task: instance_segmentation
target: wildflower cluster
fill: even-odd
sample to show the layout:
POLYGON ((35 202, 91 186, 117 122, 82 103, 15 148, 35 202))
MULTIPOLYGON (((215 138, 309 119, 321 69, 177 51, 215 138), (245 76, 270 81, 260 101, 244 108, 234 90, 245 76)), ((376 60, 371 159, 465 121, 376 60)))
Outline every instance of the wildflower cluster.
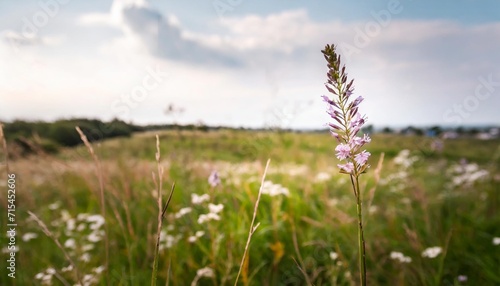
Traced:
POLYGON ((401 263, 410 263, 412 261, 411 257, 407 256, 406 257, 403 253, 395 251, 393 251, 390 253, 390 257, 391 259, 399 261, 401 263))
POLYGON ((362 138, 357 135, 366 121, 366 117, 360 115, 358 108, 359 104, 363 101, 363 97, 359 96, 353 100, 351 99, 354 90, 353 81, 347 82, 347 75, 345 71, 345 66, 341 66, 340 55, 336 54, 334 46, 327 45, 322 52, 328 63, 327 82, 325 85, 328 91, 336 96, 332 99, 327 96, 322 96, 324 101, 328 104, 327 112, 334 121, 328 124, 331 129, 331 134, 337 139, 340 144, 335 149, 337 158, 342 161, 346 160, 346 163, 338 165, 342 173, 350 174, 357 176, 365 171, 369 166, 367 163, 370 153, 365 150, 360 151, 363 146, 371 141, 370 137, 365 134, 362 138))
MULTIPOLYGON (((97 285, 105 268, 104 266, 91 267, 97 262, 93 258, 97 250, 97 243, 104 239, 105 232, 103 228, 105 220, 100 214, 84 213, 80 213, 73 217, 68 210, 62 209, 60 212, 60 217, 51 221, 52 230, 61 242, 62 246, 75 261, 79 261, 79 269, 82 275, 80 283, 74 284, 82 286, 89 285, 97 285)), ((73 265, 71 264, 60 268, 50 267, 36 274, 34 278, 42 285, 53 285, 56 280, 66 279, 70 281, 75 278, 72 275, 75 270, 73 265)), ((23 235, 23 241, 27 242, 38 237, 38 234, 29 232, 23 235)), ((59 202, 55 202, 47 207, 52 211, 56 211, 63 205, 59 202)))
POLYGON ((408 187, 408 183, 410 179, 411 172, 414 165, 420 158, 411 154, 410 150, 404 149, 403 148, 393 160, 394 165, 397 167, 397 171, 388 175, 380 180, 380 184, 386 186, 392 192, 396 193, 402 191, 408 187))
POLYGON ((104 231, 102 228, 105 222, 104 218, 99 214, 80 213, 76 217, 72 217, 70 213, 66 210, 61 210, 61 218, 51 222, 52 226, 57 227, 61 227, 65 237, 63 244, 65 248, 69 250, 70 255, 74 255, 78 256, 78 260, 82 261, 86 263, 90 262, 92 256, 91 252, 95 247, 96 243, 102 240, 104 236, 104 231))
POLYGON ((452 181, 450 182, 449 187, 454 188, 464 187, 468 187, 472 186, 475 182, 487 178, 489 175, 489 171, 482 169, 480 169, 478 164, 474 163, 469 163, 465 160, 463 160, 458 164, 456 164, 450 167, 448 171, 448 175, 452 176, 452 181))
MULTIPOLYGON (((208 194, 201 194, 191 193, 191 206, 181 208, 176 212, 169 215, 170 224, 160 232, 160 239, 159 250, 163 251, 171 248, 182 240, 185 240, 190 243, 196 243, 201 238, 205 236, 205 230, 187 231, 183 227, 177 228, 174 226, 178 224, 176 221, 183 220, 190 221, 195 216, 199 210, 208 208, 208 212, 199 214, 197 219, 195 219, 199 225, 204 225, 208 224, 212 221, 221 221, 221 214, 224 208, 224 204, 214 204, 210 202, 213 198, 208 194)), ((213 189, 222 183, 217 171, 212 171, 208 178, 208 183, 213 189)))
POLYGON ((290 191, 285 187, 284 187, 280 184, 276 184, 270 181, 265 181, 262 187, 262 194, 264 194, 268 195, 272 197, 280 195, 288 196, 290 195, 290 191))

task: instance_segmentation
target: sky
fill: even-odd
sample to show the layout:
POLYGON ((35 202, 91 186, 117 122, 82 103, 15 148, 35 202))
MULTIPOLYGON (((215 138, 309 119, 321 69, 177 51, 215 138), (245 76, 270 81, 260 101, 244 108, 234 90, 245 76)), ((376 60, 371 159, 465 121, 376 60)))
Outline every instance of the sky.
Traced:
POLYGON ((368 117, 367 123, 377 126, 408 126, 500 124, 500 1, 442 0, 307 1, 303 0, 206 0, 202 1, 118 0, 0 0, 0 121, 25 120, 52 120, 77 117, 97 118, 107 120, 117 118, 138 124, 190 123, 239 127, 324 128, 329 119, 321 95, 329 95, 324 86, 327 68, 321 51, 326 44, 336 44, 350 78, 354 78, 355 94, 365 97, 359 111, 368 117))

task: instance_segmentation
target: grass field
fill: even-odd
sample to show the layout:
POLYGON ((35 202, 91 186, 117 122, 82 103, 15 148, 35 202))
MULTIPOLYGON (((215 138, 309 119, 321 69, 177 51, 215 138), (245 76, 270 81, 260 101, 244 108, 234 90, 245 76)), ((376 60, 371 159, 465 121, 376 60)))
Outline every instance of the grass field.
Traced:
MULTIPOLYGON (((222 130, 211 132, 160 132, 161 165, 164 169, 162 191, 164 202, 174 181, 176 186, 163 223, 159 256, 158 285, 233 285, 241 262, 265 164, 269 157, 271 161, 256 219, 260 224, 252 238, 248 255, 238 285, 356 285, 358 280, 356 206, 348 176, 338 173, 337 160, 334 155, 335 140, 327 134, 222 130), (222 182, 214 187, 209 184, 208 178, 215 169, 222 182)), ((369 172, 361 177, 363 194, 368 281, 368 285, 500 285, 500 179, 500 140, 447 139, 442 150, 433 149, 433 139, 424 137, 375 134, 366 149, 372 153, 369 172)), ((114 139, 92 144, 100 164, 95 164, 85 145, 65 150, 57 155, 40 155, 9 162, 10 172, 16 175, 16 208, 17 230, 16 279, 1 275, 0 285, 74 285, 80 280, 89 285, 150 285, 155 250, 158 210, 153 173, 157 173, 155 133, 139 133, 128 139, 114 139), (47 236, 28 210, 45 223, 51 237, 47 236), (101 217, 101 186, 104 194, 105 218, 101 217)), ((4 210, 0 220, 3 228, 7 224, 7 216, 4 210)), ((8 181, 4 170, 0 179, 3 187, 8 181)), ((8 204, 4 195, 1 199, 2 209, 8 204)))

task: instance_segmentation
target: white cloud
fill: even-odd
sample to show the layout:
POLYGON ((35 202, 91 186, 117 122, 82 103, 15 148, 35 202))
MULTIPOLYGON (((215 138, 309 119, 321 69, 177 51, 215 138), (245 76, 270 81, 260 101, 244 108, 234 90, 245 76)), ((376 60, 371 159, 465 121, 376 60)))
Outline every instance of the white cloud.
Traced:
MULTIPOLYGON (((120 46, 126 46, 131 43, 136 47, 141 47, 149 53, 158 57, 178 61, 182 61, 191 64, 205 64, 227 66, 235 66, 239 64, 236 59, 184 36, 179 20, 173 16, 165 16, 157 10, 149 6, 146 1, 133 1, 115 0, 112 5, 110 13, 105 14, 99 13, 92 13, 83 15, 79 18, 78 22, 85 25, 100 24, 107 24, 120 28, 124 34, 123 38, 110 40, 112 44, 116 49, 120 46)), ((109 46, 105 49, 109 50, 109 46)))
MULTIPOLYGON (((366 22, 317 21, 311 18, 306 10, 296 10, 267 15, 252 15, 226 18, 220 21, 217 33, 203 33, 186 29, 178 19, 151 7, 144 1, 124 1, 114 0, 109 13, 92 13, 83 15, 77 19, 77 23, 99 33, 102 25, 114 27, 123 35, 110 37, 101 43, 91 43, 87 48, 102 51, 99 57, 91 57, 50 53, 35 45, 36 50, 23 50, 13 57, 7 45, 0 46, 0 91, 33 103, 31 110, 18 100, 9 99, 0 114, 31 116, 50 113, 51 118, 70 115, 110 117, 115 116, 110 106, 112 102, 141 82, 147 67, 158 64, 172 74, 172 78, 150 93, 147 99, 131 111, 127 118, 143 123, 167 121, 163 109, 170 103, 186 109, 179 122, 195 122, 201 119, 209 124, 258 125, 271 121, 295 126, 320 128, 327 119, 319 95, 326 93, 324 86, 326 65, 320 51, 326 43, 354 45, 358 33, 364 29, 366 22), (305 107, 291 119, 274 115, 295 108, 296 103, 305 107), (40 106, 49 106, 45 112, 38 111, 40 106)), ((434 21, 394 19, 349 56, 344 53, 349 75, 355 78, 356 93, 367 98, 362 111, 368 114, 370 124, 417 124, 440 123, 444 110, 456 103, 462 103, 464 97, 474 93, 479 77, 499 73, 500 59, 500 42, 492 40, 500 37, 500 23, 464 26, 452 21, 434 21)), ((500 104, 500 97, 495 96, 482 103, 466 122, 482 122, 500 120, 491 109, 500 104)))
POLYGON ((77 23, 84 26, 101 25, 112 25, 113 23, 112 21, 109 13, 103 13, 96 12, 92 13, 89 13, 81 15, 77 20, 77 23))
POLYGON ((62 43, 64 37, 60 36, 48 36, 42 37, 35 35, 31 35, 27 37, 20 33, 10 30, 6 30, 1 33, 3 40, 7 43, 11 45, 11 47, 16 48, 39 45, 45 45, 54 46, 58 45, 62 43))

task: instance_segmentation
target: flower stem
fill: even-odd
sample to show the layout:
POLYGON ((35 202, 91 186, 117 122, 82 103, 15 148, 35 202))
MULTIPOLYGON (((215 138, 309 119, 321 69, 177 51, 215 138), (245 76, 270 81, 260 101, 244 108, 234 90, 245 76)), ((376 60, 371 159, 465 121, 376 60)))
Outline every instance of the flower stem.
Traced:
POLYGON ((358 241, 359 259, 360 283, 362 286, 366 286, 366 258, 365 245, 363 228, 362 207, 361 196, 358 177, 357 175, 351 175, 351 180, 353 184, 353 188, 355 188, 355 192, 357 201, 358 228, 358 241))

